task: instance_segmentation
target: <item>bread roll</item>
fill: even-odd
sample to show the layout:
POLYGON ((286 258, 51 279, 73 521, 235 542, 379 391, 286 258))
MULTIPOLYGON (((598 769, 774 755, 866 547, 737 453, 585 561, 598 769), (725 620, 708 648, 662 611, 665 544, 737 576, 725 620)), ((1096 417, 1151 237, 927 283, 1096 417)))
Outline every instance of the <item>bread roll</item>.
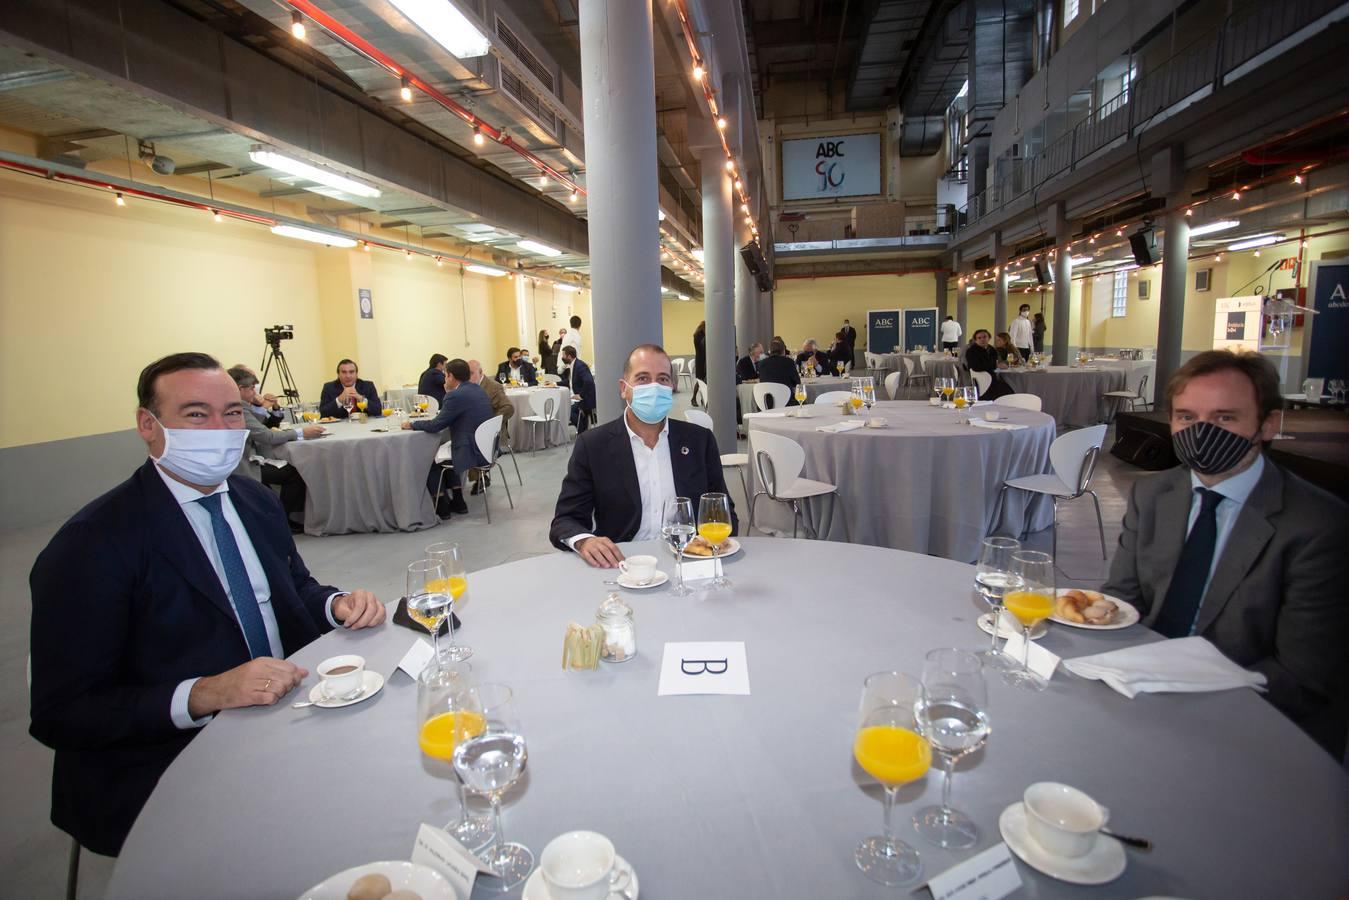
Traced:
POLYGON ((384 874, 372 873, 360 877, 354 882, 347 895, 347 900, 383 900, 392 890, 391 882, 384 874))

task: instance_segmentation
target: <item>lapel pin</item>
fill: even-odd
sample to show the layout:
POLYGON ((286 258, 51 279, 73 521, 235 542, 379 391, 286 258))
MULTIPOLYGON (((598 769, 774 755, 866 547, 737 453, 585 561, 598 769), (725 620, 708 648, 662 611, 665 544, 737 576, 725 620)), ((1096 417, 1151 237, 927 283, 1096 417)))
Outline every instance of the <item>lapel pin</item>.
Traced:
POLYGON ((691 452, 687 446, 681 446, 681 454, 687 456, 691 452))

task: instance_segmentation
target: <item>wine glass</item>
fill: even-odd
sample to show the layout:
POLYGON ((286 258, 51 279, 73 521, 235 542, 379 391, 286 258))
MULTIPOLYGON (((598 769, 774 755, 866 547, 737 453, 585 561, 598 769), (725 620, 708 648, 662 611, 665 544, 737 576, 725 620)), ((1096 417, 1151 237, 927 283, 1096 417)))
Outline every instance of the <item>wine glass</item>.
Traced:
POLYGON ((1028 661, 1031 632, 1034 626, 1052 614, 1054 610, 1055 582, 1053 558, 1050 554, 1037 551, 1019 550, 1012 554, 1012 572, 1021 582, 1013 589, 1008 589, 1004 599, 1005 608, 1015 616, 1024 628, 1024 648, 1021 668, 1004 671, 1003 680, 1011 686, 1032 691, 1043 691, 1048 682, 1029 668, 1028 661))
POLYGON ((871 376, 862 377, 862 385, 861 390, 863 402, 867 410, 868 416, 875 402, 875 379, 871 376))
POLYGON ((450 613, 453 601, 448 589, 448 577, 445 564, 442 560, 422 559, 409 564, 406 571, 406 608, 410 618, 427 629, 432 634, 437 666, 441 663, 439 640, 440 628, 450 613))
POLYGON ((807 394, 804 383, 798 383, 795 387, 794 396, 798 404, 797 416, 800 416, 807 399, 807 394))
POLYGON ((879 781, 884 789, 884 823, 882 835, 865 838, 856 848, 853 859, 865 875, 882 884, 893 886, 912 882, 920 876, 922 869, 918 851, 894 837, 891 826, 892 811, 898 787, 923 776, 931 765, 931 746, 920 734, 915 712, 922 696, 921 686, 909 676, 895 672, 878 672, 868 677, 864 683, 853 749, 854 759, 867 774, 879 781))
POLYGON ((732 530, 732 523, 729 497, 723 493, 713 492, 703 494, 700 499, 698 522, 698 535, 713 546, 713 553, 717 561, 717 575, 711 584, 715 588, 729 588, 732 583, 724 575, 720 558, 721 552, 721 544, 730 537, 732 530))
MULTIPOLYGON (((486 729, 480 703, 473 688, 472 669, 466 662, 442 667, 425 667, 418 679, 418 742, 424 754, 452 765, 453 752, 458 743, 480 734, 486 729)), ((459 819, 446 825, 446 830, 470 850, 482 849, 493 837, 490 817, 470 815, 464 784, 455 774, 455 779, 462 811, 459 819)))
POLYGON ((369 400, 363 395, 356 400, 356 406, 357 410, 363 413, 367 412, 369 400))
POLYGON ((458 743, 453 752, 453 766, 469 790, 487 797, 492 808, 494 827, 494 839, 488 848, 480 853, 480 858, 495 871, 503 882, 503 890, 508 891, 523 882, 533 869, 535 856, 522 844, 505 842, 502 825, 500 804, 503 793, 519 779, 528 758, 526 743, 515 710, 513 691, 503 683, 480 684, 476 689, 485 728, 480 735, 458 743))
POLYGON ((922 699, 918 709, 917 721, 944 768, 941 805, 922 808, 912 817, 915 828, 924 839, 942 848, 963 849, 974 846, 978 838, 978 829, 970 817, 950 807, 951 774, 958 761, 984 744, 991 732, 987 712, 987 689, 979 656, 968 651, 956 649, 934 649, 926 654, 922 678, 922 699))
POLYGON ((854 387, 848 401, 854 415, 856 415, 858 410, 863 406, 864 402, 860 387, 854 387))
POLYGON ((445 583, 434 586, 439 590, 449 594, 451 599, 448 617, 449 625, 449 644, 437 653, 443 653, 445 659, 452 662, 461 662, 472 656, 473 652, 469 646, 457 644, 453 613, 454 607, 458 600, 467 591, 467 576, 460 544, 452 542, 436 542, 424 549, 428 559, 439 561, 444 565, 446 576, 445 583))
POLYGON ((676 583, 671 592, 679 597, 689 593, 682 579, 682 562, 684 549, 697 531, 690 498, 676 497, 666 501, 663 513, 662 535, 676 553, 676 583))
POLYGON ((1020 575, 1013 573, 1012 555, 1021 548, 1018 540, 1004 537, 989 537, 982 541, 981 550, 976 569, 975 587, 992 609, 990 647, 979 655, 986 669, 1005 670, 1009 665, 997 646, 997 635, 1000 628, 1003 598, 1008 591, 1021 587, 1020 575))

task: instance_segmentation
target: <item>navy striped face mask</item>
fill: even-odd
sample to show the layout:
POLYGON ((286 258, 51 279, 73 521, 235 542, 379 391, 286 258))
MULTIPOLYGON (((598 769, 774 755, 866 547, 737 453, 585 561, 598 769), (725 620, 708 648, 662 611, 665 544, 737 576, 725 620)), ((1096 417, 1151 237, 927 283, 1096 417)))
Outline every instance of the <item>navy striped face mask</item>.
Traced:
POLYGON ((1172 434, 1173 449, 1177 457, 1184 466, 1202 475, 1217 475, 1228 471, 1240 463, 1257 442, 1259 431, 1251 438, 1225 429, 1210 422, 1201 421, 1172 434))

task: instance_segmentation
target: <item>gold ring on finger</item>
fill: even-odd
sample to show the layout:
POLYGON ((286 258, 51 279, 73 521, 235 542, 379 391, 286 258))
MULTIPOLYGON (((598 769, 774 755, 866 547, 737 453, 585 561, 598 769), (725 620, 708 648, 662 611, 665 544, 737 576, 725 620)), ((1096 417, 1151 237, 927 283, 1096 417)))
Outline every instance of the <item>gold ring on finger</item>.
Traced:
POLYGON ((273 679, 269 678, 265 681, 263 688, 264 692, 270 688, 273 679))

